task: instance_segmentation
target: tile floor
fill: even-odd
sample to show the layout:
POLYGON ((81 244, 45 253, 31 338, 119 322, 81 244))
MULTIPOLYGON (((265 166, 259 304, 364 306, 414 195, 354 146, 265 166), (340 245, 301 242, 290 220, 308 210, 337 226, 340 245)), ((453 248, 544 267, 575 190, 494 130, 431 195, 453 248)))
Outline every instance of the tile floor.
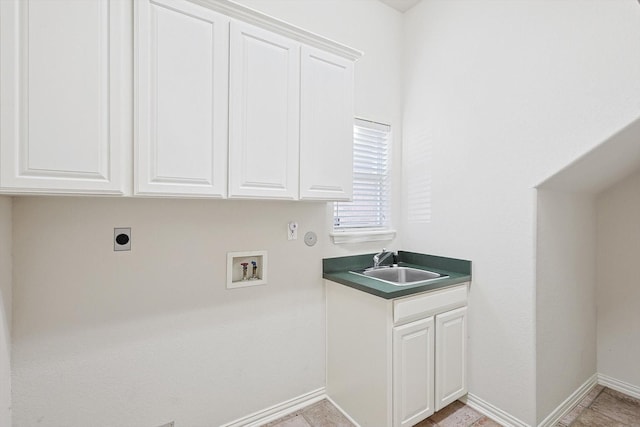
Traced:
POLYGON ((355 426, 332 404, 325 399, 286 416, 282 418, 267 424, 262 427, 351 427, 355 426))
MULTIPOLYGON (((580 401, 578 405, 557 423, 555 427, 640 427, 640 400, 602 386, 598 385, 580 401)), ((323 400, 268 424, 263 427, 354 427, 328 400, 323 400)), ((501 425, 460 402, 456 401, 413 427, 499 427, 501 425)))
POLYGON ((555 427, 599 427, 603 426, 612 427, 623 427, 640 426, 640 400, 600 385, 598 385, 583 398, 577 406, 557 423, 555 427))
MULTIPOLYGON (((326 400, 323 400, 315 404, 311 405, 285 417, 267 424, 263 427, 353 427, 353 424, 346 419, 339 410, 326 400)), ((500 425, 460 402, 456 401, 432 416, 416 425, 415 427, 427 427, 431 426, 446 427, 500 427, 500 425)))
POLYGON ((501 425, 464 404, 459 401, 456 401, 437 412, 427 419, 419 423, 415 427, 430 427, 434 426, 441 427, 500 427, 501 425))

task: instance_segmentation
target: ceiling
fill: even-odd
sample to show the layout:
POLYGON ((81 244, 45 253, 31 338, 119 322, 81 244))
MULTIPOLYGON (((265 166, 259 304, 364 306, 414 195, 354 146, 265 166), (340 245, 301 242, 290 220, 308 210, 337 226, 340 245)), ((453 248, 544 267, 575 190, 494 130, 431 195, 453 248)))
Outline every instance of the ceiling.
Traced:
POLYGON ((380 0, 380 1, 401 12, 405 12, 419 2, 421 0, 380 0))

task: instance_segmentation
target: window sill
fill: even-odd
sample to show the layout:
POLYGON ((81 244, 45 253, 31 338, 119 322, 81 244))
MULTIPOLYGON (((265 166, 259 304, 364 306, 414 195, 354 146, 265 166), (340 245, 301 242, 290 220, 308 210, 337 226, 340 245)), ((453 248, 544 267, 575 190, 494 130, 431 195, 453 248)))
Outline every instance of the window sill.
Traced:
POLYGON ((356 243, 378 241, 388 241, 394 239, 396 235, 396 231, 392 229, 386 230, 355 231, 333 232, 329 233, 333 240, 334 245, 335 244, 356 243))

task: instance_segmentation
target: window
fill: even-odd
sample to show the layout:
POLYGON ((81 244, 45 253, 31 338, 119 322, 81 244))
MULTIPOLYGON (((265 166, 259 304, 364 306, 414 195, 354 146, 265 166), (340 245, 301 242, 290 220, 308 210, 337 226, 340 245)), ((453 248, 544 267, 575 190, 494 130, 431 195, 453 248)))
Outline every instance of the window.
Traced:
POLYGON ((360 238, 359 241, 366 240, 378 240, 389 239, 394 236, 378 238, 383 235, 390 236, 390 141, 391 133, 390 126, 365 120, 355 119, 354 131, 353 194, 353 202, 334 202, 334 223, 332 235, 335 243, 342 243, 340 236, 350 235, 369 236, 369 238, 360 238))

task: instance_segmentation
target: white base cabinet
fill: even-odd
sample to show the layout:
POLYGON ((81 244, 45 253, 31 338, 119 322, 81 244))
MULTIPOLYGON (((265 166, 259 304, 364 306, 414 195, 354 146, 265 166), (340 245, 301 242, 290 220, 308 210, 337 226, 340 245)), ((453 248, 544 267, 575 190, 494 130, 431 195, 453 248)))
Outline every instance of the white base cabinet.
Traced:
POLYGON ((387 300, 326 280, 327 290, 327 394, 361 426, 411 427, 467 393, 466 370, 466 310, 468 283, 392 300, 387 300))

